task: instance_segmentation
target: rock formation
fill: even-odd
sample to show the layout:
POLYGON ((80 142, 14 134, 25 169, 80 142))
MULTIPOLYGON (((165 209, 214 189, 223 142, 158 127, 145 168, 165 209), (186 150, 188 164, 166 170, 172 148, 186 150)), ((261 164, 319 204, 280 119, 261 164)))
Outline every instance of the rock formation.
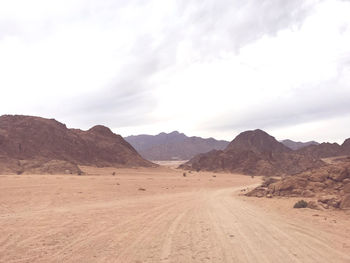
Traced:
POLYGON ((77 165, 108 166, 124 166, 129 167, 150 166, 155 165, 140 156, 132 146, 128 143, 119 135, 114 134, 109 128, 102 126, 96 126, 87 131, 83 131, 78 129, 69 129, 63 124, 55 120, 29 116, 15 115, 5 115, 0 117, 0 172, 11 172, 21 173, 25 172, 56 173, 68 171, 72 173, 79 173, 80 171, 77 165))
POLYGON ((314 157, 297 153, 293 151, 262 130, 256 130, 252 131, 247 131, 240 134, 222 151, 218 150, 198 155, 193 158, 188 162, 180 166, 180 168, 194 170, 223 171, 241 173, 251 175, 267 175, 296 174, 311 168, 320 167, 324 165, 322 161, 314 157))

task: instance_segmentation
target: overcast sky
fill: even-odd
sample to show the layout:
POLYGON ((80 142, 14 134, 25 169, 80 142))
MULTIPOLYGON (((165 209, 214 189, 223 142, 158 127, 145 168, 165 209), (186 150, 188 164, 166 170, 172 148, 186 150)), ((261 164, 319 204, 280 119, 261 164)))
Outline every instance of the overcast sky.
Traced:
POLYGON ((96 124, 104 124, 123 136, 142 133, 153 134, 178 130, 187 134, 231 140, 241 131, 258 128, 265 130, 278 139, 336 141, 340 143, 350 136, 350 1, 342 0, 176 0, 30 0, 0 0, 0 114, 21 114, 55 118, 70 127, 87 129, 96 124))

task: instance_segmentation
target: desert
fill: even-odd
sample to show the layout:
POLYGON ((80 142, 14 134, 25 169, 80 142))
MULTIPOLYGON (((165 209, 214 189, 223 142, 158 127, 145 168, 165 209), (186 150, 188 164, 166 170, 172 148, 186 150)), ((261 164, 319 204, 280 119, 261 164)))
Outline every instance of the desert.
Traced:
POLYGON ((235 174, 203 172, 192 172, 183 177, 183 172, 175 169, 169 164, 155 168, 108 168, 80 167, 85 175, 0 175, 0 226, 0 262, 280 262, 281 258, 285 262, 349 262, 350 235, 349 211, 318 211, 309 209, 305 211, 296 211, 291 208, 294 199, 252 199, 241 194, 243 190, 260 183, 261 178, 235 174))
MULTIPOLYGON (((350 174, 348 156, 337 156, 320 159, 307 153, 300 153, 303 149, 291 150, 273 137, 260 129, 242 132, 223 150, 213 150, 207 153, 199 153, 188 161, 174 160, 152 162, 145 159, 126 141, 106 127, 98 125, 88 130, 70 129, 55 120, 29 116, 6 116, 0 117, 1 150, 0 183, 0 262, 282 262, 331 262, 350 262, 349 188, 350 174), (294 204, 301 201, 306 204, 304 209, 293 209, 294 204)), ((321 144, 304 147, 325 147, 321 144)))
POLYGON ((165 0, 88 0, 0 0, 0 263, 320 263, 350 263, 350 1, 338 0, 165 0))

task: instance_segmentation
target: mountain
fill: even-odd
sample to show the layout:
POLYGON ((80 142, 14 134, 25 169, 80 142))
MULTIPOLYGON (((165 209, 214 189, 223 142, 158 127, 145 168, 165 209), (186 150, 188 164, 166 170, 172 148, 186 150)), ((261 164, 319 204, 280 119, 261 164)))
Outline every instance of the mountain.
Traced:
POLYGON ((53 119, 47 119, 38 117, 17 115, 5 115, 0 117, 0 165, 3 171, 10 171, 15 170, 19 172, 33 171, 37 168, 47 166, 48 171, 55 165, 59 171, 60 164, 67 167, 75 172, 79 171, 76 165, 109 166, 125 166, 127 167, 152 166, 152 163, 143 159, 129 143, 128 143, 119 135, 114 134, 109 128, 99 125, 85 131, 77 129, 69 129, 63 124, 53 119))
POLYGON ((216 150, 196 156, 186 163, 180 166, 180 168, 195 170, 220 171, 233 172, 254 175, 269 175, 296 174, 308 169, 325 165, 322 161, 313 157, 296 153, 265 132, 259 129, 252 131, 247 131, 240 134, 223 150, 216 150))
POLYGON ((304 142, 296 142, 289 139, 287 139, 285 140, 280 141, 280 142, 289 148, 293 150, 298 150, 302 148, 306 147, 310 145, 319 145, 319 143, 314 141, 304 142))
POLYGON ((234 151, 238 152, 243 151, 252 151, 256 153, 273 152, 275 153, 290 152, 290 149, 265 132, 259 129, 252 131, 245 131, 240 134, 229 144, 225 150, 226 152, 230 151, 234 151))
POLYGON ((322 143, 318 145, 311 145, 298 150, 297 152, 301 154, 308 155, 317 158, 325 158, 339 156, 350 155, 350 138, 344 141, 343 144, 340 145, 336 143, 322 143))
POLYGON ((223 149, 230 143, 222 140, 216 140, 212 138, 205 139, 198 137, 188 137, 184 134, 177 131, 169 133, 161 133, 157 135, 143 135, 131 136, 125 137, 125 140, 129 142, 143 157, 149 160, 188 160, 197 154, 207 152, 214 149, 223 149))
POLYGON ((328 143, 322 143, 318 145, 312 145, 299 149, 297 152, 301 154, 312 156, 316 158, 324 158, 329 157, 338 156, 342 155, 342 146, 336 143, 330 143, 326 142, 328 143))

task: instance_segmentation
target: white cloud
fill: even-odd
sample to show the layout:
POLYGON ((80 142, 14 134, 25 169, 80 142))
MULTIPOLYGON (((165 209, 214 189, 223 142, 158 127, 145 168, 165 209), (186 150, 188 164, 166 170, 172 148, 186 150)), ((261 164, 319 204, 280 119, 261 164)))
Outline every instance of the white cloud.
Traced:
MULTIPOLYGON (((327 0, 303 1, 262 0, 236 1, 193 0, 187 1, 84 1, 80 0, 66 1, 0 1, 0 62, 2 101, 0 105, 0 114, 11 113, 32 114, 57 118, 72 126, 87 127, 96 123, 102 123, 110 126, 123 135, 178 130, 194 135, 215 136, 221 138, 232 139, 236 133, 246 128, 265 128, 277 133, 291 131, 301 140, 309 137, 312 127, 327 127, 327 123, 340 124, 337 120, 350 113, 344 101, 350 97, 349 81, 350 55, 350 3, 346 1, 327 0)), ((314 134, 314 138, 332 138, 342 140, 341 136, 350 132, 348 125, 343 125, 344 133, 332 133, 332 129, 324 129, 323 135, 314 134)))

